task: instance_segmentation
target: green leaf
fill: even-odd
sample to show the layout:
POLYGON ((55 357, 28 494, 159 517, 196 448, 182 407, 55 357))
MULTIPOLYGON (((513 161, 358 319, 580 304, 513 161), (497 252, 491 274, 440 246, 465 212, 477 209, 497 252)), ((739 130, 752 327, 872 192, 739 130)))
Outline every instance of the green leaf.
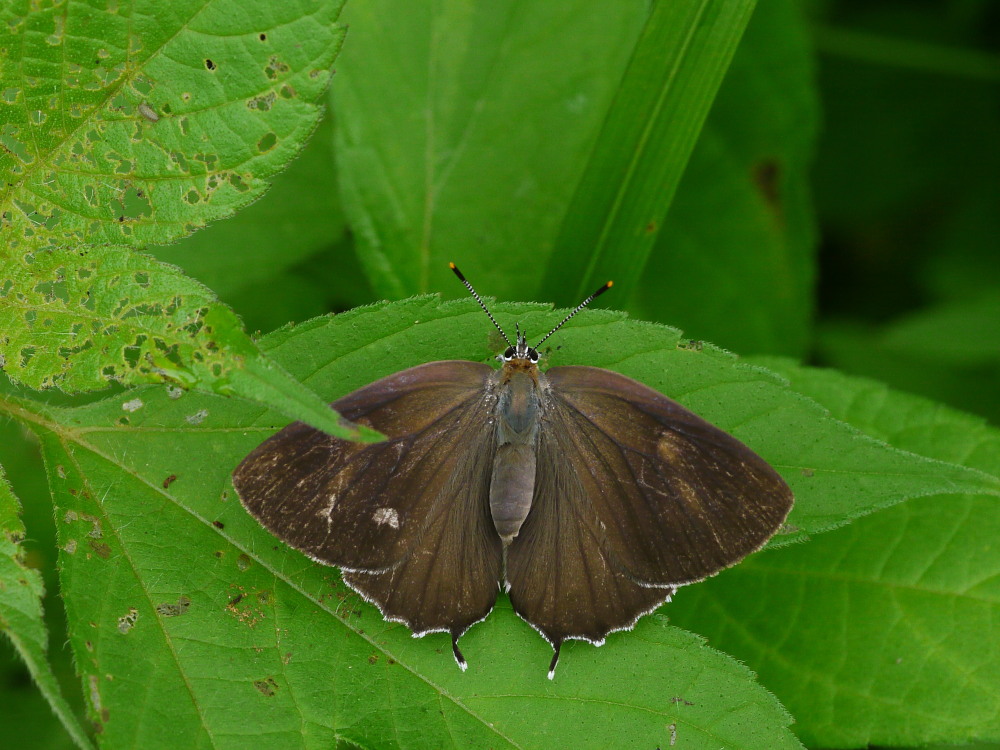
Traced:
POLYGON ((4 150, 0 155, 0 210, 5 241, 0 250, 6 278, 0 286, 0 362, 11 379, 37 389, 55 387, 72 392, 104 389, 111 380, 130 385, 157 380, 264 401, 335 435, 375 437, 342 423, 315 395, 260 355, 233 314, 210 291, 170 267, 131 250, 138 244, 169 242, 252 201, 267 187, 265 179, 290 161, 321 114, 314 100, 324 91, 343 31, 335 24, 340 2, 328 1, 315 8, 261 5, 258 9, 190 0, 97 14, 78 4, 62 10, 7 6, 0 30, 0 45, 18 65, 4 66, 1 80, 4 150))
POLYGON ((25 564, 20 543, 24 537, 25 529, 19 517, 20 506, 0 467, 0 632, 7 636, 27 666, 35 683, 66 730, 80 748, 92 748, 92 744, 63 695, 48 660, 48 634, 43 620, 42 601, 44 587, 40 573, 25 564))
POLYGON ((506 298, 531 298, 541 282, 540 263, 547 255, 561 219, 646 15, 646 3, 600 3, 593 0, 567 0, 557 3, 470 3, 449 0, 431 5, 400 0, 368 0, 346 5, 344 19, 350 26, 350 40, 338 62, 338 77, 332 91, 336 119, 338 167, 344 208, 359 244, 359 257, 378 297, 394 299, 429 291, 458 297, 465 294, 446 265, 454 260, 473 281, 490 278, 490 293, 506 298))
MULTIPOLYGON (((188 393, 174 400, 160 388, 146 388, 137 408, 131 393, 75 409, 56 409, 9 397, 0 405, 41 435, 58 510, 62 576, 74 648, 88 694, 110 713, 101 728, 108 744, 155 746, 168 727, 173 745, 235 745, 244 740, 247 706, 253 706, 256 730, 278 744, 329 745, 338 736, 363 746, 450 747, 549 747, 670 746, 671 726, 689 747, 795 748, 787 729, 788 718, 742 667, 656 617, 644 618, 633 633, 614 634, 600 650, 584 643, 568 643, 555 682, 545 678, 551 648, 512 613, 504 596, 495 612, 461 641, 471 669, 463 675, 450 658, 447 635, 430 635, 418 641, 339 584, 338 575, 278 543, 244 512, 228 479, 237 462, 276 428, 275 415, 211 394, 188 393), (135 685, 158 685, 156 714, 135 707, 135 685)), ((791 391, 774 375, 712 348, 692 346, 671 329, 627 320, 620 314, 598 311, 579 316, 546 354, 552 364, 589 364, 612 367, 661 389, 747 442, 782 470, 799 497, 792 521, 804 532, 842 523, 855 514, 914 495, 960 487, 999 491, 995 477, 892 450, 828 417, 814 404, 791 391)), ((473 300, 445 303, 428 297, 364 308, 280 330, 260 343, 270 357, 329 399, 388 373, 434 359, 491 360, 490 326, 473 300)), ((495 309, 502 326, 519 321, 528 332, 547 330, 565 314, 542 305, 508 304, 495 309)))
POLYGON ((634 292, 715 95, 753 9, 755 0, 675 0, 654 4, 566 213, 548 263, 546 286, 562 304, 574 304, 612 277, 628 300, 634 292), (580 248, 588 248, 587 263, 579 264, 580 248))
POLYGON ((326 248, 345 232, 345 223, 338 202, 333 153, 333 131, 331 119, 327 116, 321 122, 302 151, 285 172, 274 176, 270 190, 259 200, 225 221, 218 222, 174 244, 149 249, 159 260, 179 266, 187 273, 208 286, 227 302, 242 289, 257 284, 273 285, 282 273, 326 248), (240 258, 238 267, 234 266, 233 258, 240 258))
POLYGON ((68 392, 90 391, 111 380, 127 383, 166 381, 187 388, 230 394, 267 403, 332 434, 354 439, 378 437, 372 430, 343 423, 315 394, 262 355, 241 329, 238 318, 205 287, 138 252, 118 247, 105 247, 84 263, 68 262, 65 252, 47 249, 36 254, 7 281, 6 303, 0 310, 0 342, 8 353, 4 368, 11 379, 37 389, 57 386, 68 392))
POLYGON ((252 202, 269 186, 265 179, 285 166, 315 127, 321 112, 314 101, 325 91, 343 32, 336 22, 341 2, 285 3, 181 0, 169 4, 150 2, 99 10, 83 5, 35 7, 24 0, 5 5, 0 35, 5 58, 19 63, 5 66, 0 78, 4 149, 0 154, 0 206, 10 259, 20 260, 25 250, 99 244, 125 245, 164 244, 252 202))
POLYGON ((690 335, 742 353, 804 354, 812 325, 815 230, 808 185, 810 164, 819 114, 812 71, 810 42, 799 3, 789 0, 758 3, 720 88, 635 293, 627 308, 634 317, 677 325, 690 335))
MULTIPOLYGON (((869 517, 803 546, 765 552, 726 574, 677 596, 671 621, 710 636, 711 642, 751 665, 796 715, 798 735, 810 746, 920 745, 931 742, 960 743, 1000 737, 1000 694, 996 690, 1000 673, 1000 587, 1000 558, 995 540, 1000 536, 996 496, 970 493, 913 500, 869 517)), ((863 379, 767 359, 767 364, 789 377, 793 388, 822 402, 836 416, 894 446, 935 459, 958 463, 994 475, 1000 474, 1000 432, 980 420, 863 379)))

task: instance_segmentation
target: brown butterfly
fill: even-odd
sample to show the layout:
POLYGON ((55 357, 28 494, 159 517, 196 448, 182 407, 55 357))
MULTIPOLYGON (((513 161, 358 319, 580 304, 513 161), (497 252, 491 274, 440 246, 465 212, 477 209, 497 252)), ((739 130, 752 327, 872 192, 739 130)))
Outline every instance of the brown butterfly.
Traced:
POLYGON ((442 631, 450 633, 456 660, 463 671, 467 665, 457 640, 492 610, 502 585, 516 612, 555 648, 548 675, 552 679, 563 641, 577 638, 600 646, 609 632, 626 629, 669 599, 678 587, 709 577, 763 546, 781 525, 793 503, 792 492, 775 470, 743 444, 644 384, 605 369, 567 365, 540 372, 538 346, 612 284, 602 286, 532 348, 518 329, 513 345, 464 276, 450 265, 509 343, 500 369, 469 361, 439 361, 404 370, 358 390, 331 404, 345 418, 385 433, 384 443, 362 444, 341 440, 301 423, 293 423, 261 444, 234 470, 233 482, 246 509, 277 537, 321 563, 341 567, 344 581, 391 620, 405 623, 416 636, 442 631))

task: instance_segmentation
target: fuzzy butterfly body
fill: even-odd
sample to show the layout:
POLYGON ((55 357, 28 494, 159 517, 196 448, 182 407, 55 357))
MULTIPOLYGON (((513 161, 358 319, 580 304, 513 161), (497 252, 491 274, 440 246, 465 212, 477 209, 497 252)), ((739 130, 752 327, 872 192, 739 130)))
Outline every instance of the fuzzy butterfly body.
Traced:
POLYGON ((450 632, 456 661, 466 668, 457 639, 492 610, 501 589, 506 590, 515 611, 550 642, 555 650, 549 673, 552 677, 563 641, 576 638, 600 645, 609 632, 627 628, 668 599, 678 587, 711 576, 760 548, 782 524, 793 502, 790 490, 775 470, 743 444, 656 391, 623 375, 599 368, 568 366, 539 371, 537 352, 520 335, 503 356, 502 369, 468 361, 439 361, 404 370, 369 385, 331 404, 345 418, 381 431, 388 439, 375 445, 347 442, 295 422, 261 444, 237 467, 232 480, 246 509, 273 534, 321 563, 340 566, 345 582, 378 607, 386 618, 406 624, 416 634, 450 632))

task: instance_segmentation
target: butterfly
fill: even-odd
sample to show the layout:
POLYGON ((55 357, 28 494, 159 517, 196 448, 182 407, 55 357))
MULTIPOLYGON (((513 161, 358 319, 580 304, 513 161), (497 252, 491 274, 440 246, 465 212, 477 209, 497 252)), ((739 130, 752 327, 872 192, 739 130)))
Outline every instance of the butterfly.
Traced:
POLYGON ((555 649, 547 676, 553 678, 562 643, 573 638, 601 645, 610 632, 626 629, 670 599, 677 588, 715 574, 762 547, 781 526, 793 503, 791 490, 771 466, 742 443, 650 387, 610 370, 584 366, 539 367, 539 346, 595 298, 612 287, 611 281, 597 290, 532 347, 518 328, 511 343, 481 298, 453 263, 449 265, 506 340, 499 370, 481 362, 438 361, 403 370, 353 392, 331 404, 346 419, 379 430, 388 439, 376 444, 349 443, 297 421, 263 442, 233 471, 233 483, 245 508, 271 533, 320 563, 340 567, 344 582, 380 609, 386 619, 403 623, 416 635, 449 632, 455 659, 463 672, 468 665, 457 643, 466 630, 489 615, 502 589, 516 613, 538 631, 555 649))

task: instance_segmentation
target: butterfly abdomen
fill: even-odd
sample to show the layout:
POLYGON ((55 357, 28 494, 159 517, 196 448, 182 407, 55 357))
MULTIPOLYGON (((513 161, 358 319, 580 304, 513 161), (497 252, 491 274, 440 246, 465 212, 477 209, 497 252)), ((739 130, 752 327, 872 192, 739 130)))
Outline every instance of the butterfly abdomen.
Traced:
POLYGON ((517 535, 530 510, 535 481, 539 405, 537 371, 511 370, 505 367, 502 377, 501 391, 496 406, 497 451, 494 458, 490 489, 490 509, 496 531, 505 544, 509 544, 517 535))

